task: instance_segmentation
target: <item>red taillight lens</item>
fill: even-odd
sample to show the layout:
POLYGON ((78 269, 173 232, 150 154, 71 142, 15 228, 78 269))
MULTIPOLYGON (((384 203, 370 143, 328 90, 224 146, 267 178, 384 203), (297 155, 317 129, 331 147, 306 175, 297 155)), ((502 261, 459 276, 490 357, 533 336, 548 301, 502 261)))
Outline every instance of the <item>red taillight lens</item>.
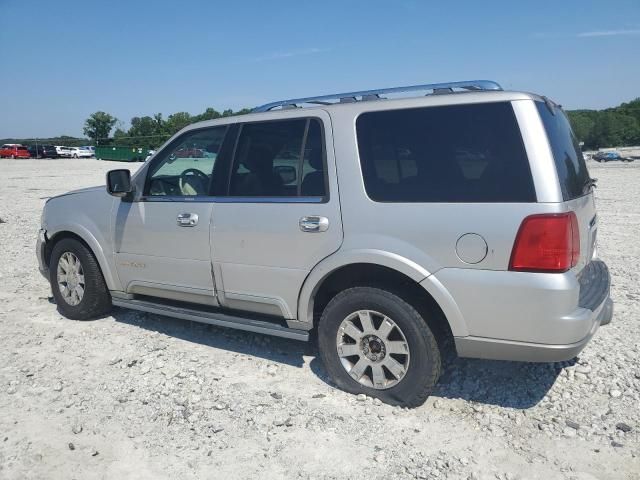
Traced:
POLYGON ((577 218, 574 212, 558 214, 543 214, 526 217, 523 221, 516 237, 510 261, 509 269, 515 271, 540 272, 565 272, 577 264, 580 254, 580 247, 579 228, 577 218))

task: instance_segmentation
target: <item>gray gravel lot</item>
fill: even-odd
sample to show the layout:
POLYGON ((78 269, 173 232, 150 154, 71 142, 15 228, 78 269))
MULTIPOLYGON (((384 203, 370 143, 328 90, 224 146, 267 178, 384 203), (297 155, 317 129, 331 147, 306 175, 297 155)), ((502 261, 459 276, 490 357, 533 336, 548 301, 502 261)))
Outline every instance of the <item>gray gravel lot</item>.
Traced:
POLYGON ((83 323, 62 318, 50 301, 50 289, 37 270, 34 248, 42 205, 47 197, 75 188, 103 183, 105 171, 124 164, 91 160, 0 160, 0 479, 47 478, 166 478, 435 479, 640 479, 640 267, 640 163, 589 163, 592 176, 598 177, 599 253, 613 272, 614 322, 601 329, 576 361, 553 364, 525 364, 449 358, 439 390, 421 408, 409 410, 390 407, 368 398, 349 395, 331 387, 311 345, 118 309, 108 318, 83 323))

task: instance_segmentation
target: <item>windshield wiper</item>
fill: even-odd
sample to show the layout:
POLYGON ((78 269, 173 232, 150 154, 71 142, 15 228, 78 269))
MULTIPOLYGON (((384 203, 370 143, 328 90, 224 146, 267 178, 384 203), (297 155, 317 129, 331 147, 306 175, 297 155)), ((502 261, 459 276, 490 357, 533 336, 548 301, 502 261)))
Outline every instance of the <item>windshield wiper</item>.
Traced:
POLYGON ((588 188, 597 188, 597 183, 598 179, 596 178, 589 178, 584 182, 583 187, 583 188, 587 187, 588 188))

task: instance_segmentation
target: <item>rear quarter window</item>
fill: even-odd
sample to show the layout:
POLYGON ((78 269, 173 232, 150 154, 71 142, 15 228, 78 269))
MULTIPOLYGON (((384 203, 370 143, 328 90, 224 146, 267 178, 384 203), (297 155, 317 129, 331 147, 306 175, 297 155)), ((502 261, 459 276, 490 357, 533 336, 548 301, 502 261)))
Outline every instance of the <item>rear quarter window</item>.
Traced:
POLYGON ((536 106, 544 126, 552 152, 564 201, 573 200, 590 192, 590 178, 585 161, 578 143, 567 118, 562 109, 551 104, 547 106, 544 102, 536 101, 536 106))
POLYGON ((371 200, 382 202, 536 202, 536 197, 530 170, 519 129, 511 104, 507 102, 462 105, 370 112, 360 115, 356 122, 359 153, 365 188, 371 200))

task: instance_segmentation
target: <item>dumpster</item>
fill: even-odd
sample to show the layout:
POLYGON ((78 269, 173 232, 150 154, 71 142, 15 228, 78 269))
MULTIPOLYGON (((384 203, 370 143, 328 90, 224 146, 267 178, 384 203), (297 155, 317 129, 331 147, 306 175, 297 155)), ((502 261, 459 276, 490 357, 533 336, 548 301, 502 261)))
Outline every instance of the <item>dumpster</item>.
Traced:
POLYGON ((146 159, 148 152, 147 148, 128 146, 118 146, 110 145, 108 146, 97 146, 95 152, 96 159, 103 160, 133 162, 139 161, 142 162, 146 159))

